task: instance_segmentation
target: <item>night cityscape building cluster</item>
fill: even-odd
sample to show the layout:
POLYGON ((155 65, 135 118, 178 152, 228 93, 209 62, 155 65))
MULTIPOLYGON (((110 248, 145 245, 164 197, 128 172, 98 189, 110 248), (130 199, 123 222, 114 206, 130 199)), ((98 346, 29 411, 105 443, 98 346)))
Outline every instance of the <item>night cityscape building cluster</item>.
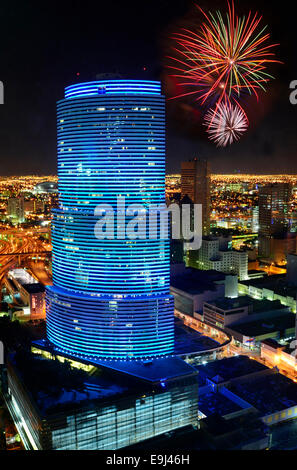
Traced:
MULTIPOLYGON (((233 1, 227 4, 228 28, 220 35, 225 16, 204 15, 206 22, 194 42, 189 28, 178 44, 186 50, 183 61, 170 57, 184 68, 191 62, 190 70, 176 69, 177 73, 148 71, 145 64, 135 73, 125 73, 82 70, 69 77, 65 72, 62 85, 49 105, 56 108, 57 173, 47 174, 41 161, 33 176, 3 165, 0 178, 0 451, 114 451, 160 453, 187 455, 187 452, 229 450, 297 450, 297 174, 287 166, 280 175, 270 162, 266 174, 256 171, 257 125, 273 114, 273 99, 255 109, 256 90, 264 95, 262 73, 268 62, 281 65, 281 61, 265 59, 267 45, 262 51, 259 67, 257 43, 247 44, 254 32, 254 18, 244 17, 245 28, 232 29, 238 19, 233 1), (243 81, 238 56, 246 46, 249 66, 243 81), (218 81, 216 60, 222 52, 219 46, 225 39, 228 45, 218 81), (228 112, 223 123, 218 117, 224 107, 228 112), (189 240, 184 230, 185 222, 192 233, 189 240), (200 213, 199 238, 195 217, 200 213), (215 36, 214 51, 207 47, 215 36), (249 36, 243 36, 251 20, 249 36), (197 235, 200 244, 192 248, 197 235), (250 154, 245 165, 245 149, 250 154), (225 144, 216 149, 214 142, 225 144), (229 44, 229 36, 238 40, 229 44), (218 165, 216 158, 226 159, 218 165)), ((266 154, 273 155, 278 147, 265 141, 266 154)), ((296 135, 284 150, 296 152, 296 135)), ((40 118, 31 126, 42 127, 40 118)), ((259 34, 259 45, 266 40, 259 34)))

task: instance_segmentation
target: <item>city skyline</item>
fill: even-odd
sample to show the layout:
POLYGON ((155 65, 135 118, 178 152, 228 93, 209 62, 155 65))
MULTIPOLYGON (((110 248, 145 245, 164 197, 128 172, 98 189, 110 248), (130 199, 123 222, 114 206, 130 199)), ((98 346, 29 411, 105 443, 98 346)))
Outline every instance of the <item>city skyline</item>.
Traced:
MULTIPOLYGON (((214 418, 216 427, 226 415, 231 420, 241 449, 250 445, 252 449, 272 447, 272 440, 281 448, 295 445, 290 423, 297 415, 296 384, 297 365, 292 350, 296 326, 296 239, 297 176, 212 175, 211 180, 207 164, 185 174, 165 176, 164 134, 165 130, 164 101, 158 82, 96 82, 66 87, 65 99, 59 100, 57 118, 58 137, 59 201, 57 177, 8 177, 0 180, 1 235, 0 240, 2 299, 0 319, 0 339, 13 342, 13 349, 7 357, 7 368, 0 368, 0 387, 10 418, 5 418, 5 442, 0 445, 15 449, 55 450, 114 450, 135 445, 151 448, 149 438, 174 446, 174 437, 180 434, 184 447, 192 450, 222 448, 208 424, 214 418), (201 250, 191 256, 180 243, 170 255, 170 292, 169 287, 169 250, 157 242, 157 250, 140 238, 139 250, 126 239, 122 242, 96 239, 94 231, 94 209, 101 202, 114 203, 117 194, 125 194, 130 202, 164 201, 165 191, 167 203, 189 193, 198 203, 203 192, 209 206, 207 225, 212 233, 203 239, 201 250), (283 182, 293 182, 288 199, 286 232, 292 243, 277 245, 276 258, 258 256, 260 193, 264 185, 283 182), (37 405, 32 415, 32 400, 23 394, 23 385, 29 389, 37 405), (27 344, 17 336, 26 330, 34 335, 27 344), (172 353, 170 324, 173 318, 173 301, 175 347, 172 353), (138 341, 146 332, 150 333, 140 348, 138 341), (284 424, 288 435, 284 441, 280 430, 284 424), (158 342, 166 347, 159 357, 158 342), (196 443, 187 443, 187 431, 196 443), (226 382, 226 386, 218 388, 217 380, 226 382), (150 255, 156 254, 148 271, 150 255), (237 385, 242 377, 246 386, 237 385), (210 431, 211 442, 204 440, 210 431), (51 414, 59 409, 59 418, 51 414), (275 383, 279 393, 272 391, 275 383), (248 412, 257 408, 258 414, 248 412), (23 383, 17 378, 21 372, 23 383)), ((229 449, 237 448, 229 441, 229 449)))
POLYGON ((173 298, 169 295, 170 277, 170 241, 158 239, 157 233, 150 239, 129 239, 126 233, 126 223, 123 219, 123 209, 117 209, 115 216, 117 228, 112 239, 96 236, 96 228, 100 221, 100 207, 116 207, 118 198, 125 198, 126 204, 142 204, 145 208, 152 204, 165 204, 165 100, 158 81, 107 80, 79 84, 65 88, 65 98, 57 102, 57 132, 60 205, 53 213, 52 231, 53 251, 53 286, 47 289, 47 337, 52 344, 64 351, 99 358, 120 360, 169 355, 174 352, 174 311, 173 298))

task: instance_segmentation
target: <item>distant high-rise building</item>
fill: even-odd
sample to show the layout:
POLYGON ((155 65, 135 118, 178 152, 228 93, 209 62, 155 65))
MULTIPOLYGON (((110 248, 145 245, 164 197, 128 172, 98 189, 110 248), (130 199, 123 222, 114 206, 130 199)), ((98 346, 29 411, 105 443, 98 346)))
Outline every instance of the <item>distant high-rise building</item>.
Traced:
POLYGON ((12 218, 14 222, 19 223, 23 223, 25 219, 24 214, 24 200, 23 195, 19 197, 9 198, 8 202, 7 211, 8 216, 12 218))
POLYGON ((47 182, 38 183, 35 187, 33 191, 34 194, 54 194, 58 192, 58 184, 54 182, 49 182, 45 181, 47 182))
POLYGON ((286 233, 279 236, 277 235, 273 236, 270 240, 270 258, 276 265, 281 266, 285 266, 287 263, 287 259, 289 254, 296 254, 296 233, 286 233))
POLYGON ((186 162, 182 162, 181 169, 181 200, 187 196, 191 199, 193 203, 202 205, 202 211, 203 235, 205 236, 209 235, 210 229, 210 214, 211 210, 210 191, 210 165, 206 160, 194 159, 186 162))
POLYGON ((267 185, 261 188, 259 192, 259 256, 269 258, 271 253, 271 240, 274 236, 278 236, 287 232, 289 227, 288 211, 289 207, 289 202, 291 194, 291 185, 288 183, 278 183, 267 185))

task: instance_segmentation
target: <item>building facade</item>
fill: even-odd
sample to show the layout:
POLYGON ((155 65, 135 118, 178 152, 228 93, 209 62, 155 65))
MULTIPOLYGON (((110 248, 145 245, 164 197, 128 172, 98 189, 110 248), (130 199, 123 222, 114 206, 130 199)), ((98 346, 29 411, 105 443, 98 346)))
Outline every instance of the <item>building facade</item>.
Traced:
POLYGON ((276 183, 261 187, 259 193, 259 256, 266 258, 269 258, 271 254, 271 239, 275 236, 285 235, 287 233, 289 226, 289 217, 288 213, 289 209, 289 203, 292 189, 290 183, 276 183))
POLYGON ((245 298, 241 297, 235 300, 225 299, 219 299, 213 302, 205 302, 203 308, 203 316, 204 322, 213 327, 218 327, 223 329, 229 325, 235 323, 248 315, 252 308, 252 302, 247 302, 245 298))
POLYGON ((210 218, 211 206, 210 189, 211 183, 210 166, 209 162, 195 158, 193 160, 186 162, 182 162, 181 169, 181 201, 184 197, 188 196, 194 204, 198 204, 202 205, 202 211, 203 235, 205 236, 209 235, 210 229, 210 218))
POLYGON ((226 273, 232 273, 237 274, 240 280, 248 280, 248 253, 243 251, 237 251, 232 249, 232 240, 214 237, 205 237, 202 241, 202 245, 199 251, 195 253, 195 257, 192 256, 190 263, 191 267, 203 270, 214 270, 226 273))

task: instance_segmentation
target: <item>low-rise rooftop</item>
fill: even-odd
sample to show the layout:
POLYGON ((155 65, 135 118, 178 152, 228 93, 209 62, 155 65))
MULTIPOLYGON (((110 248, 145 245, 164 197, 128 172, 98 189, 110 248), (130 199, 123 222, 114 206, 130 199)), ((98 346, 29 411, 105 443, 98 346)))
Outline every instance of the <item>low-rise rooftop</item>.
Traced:
POLYGON ((224 310, 224 311, 237 309, 242 307, 251 306, 253 305, 253 301, 250 297, 246 296, 240 296, 242 297, 234 298, 223 298, 217 299, 207 302, 210 305, 219 308, 220 310, 224 310))
POLYGON ((258 372, 268 370, 268 368, 260 363, 256 361, 250 359, 246 356, 236 356, 227 358, 208 363, 204 365, 199 365, 197 369, 199 373, 199 380, 203 380, 203 376, 206 383, 206 379, 215 379, 216 383, 224 382, 258 372))
POLYGON ((271 338, 268 338, 262 341, 263 346, 264 345, 266 345, 274 349, 278 349, 280 348, 284 349, 284 346, 282 346, 275 340, 271 338))
POLYGON ((58 412, 69 407, 74 408, 78 406, 83 406, 94 401, 108 401, 113 397, 131 393, 131 388, 135 388, 134 384, 128 385, 123 379, 116 375, 111 376, 102 369, 98 367, 91 367, 87 370, 72 368, 68 365, 67 360, 64 364, 58 360, 49 359, 37 354, 29 354, 28 351, 10 355, 9 364, 13 364, 14 372, 18 374, 27 390, 32 396, 36 405, 44 416, 58 412))
POLYGON ((39 282, 25 269, 23 268, 16 268, 18 269, 13 269, 8 272, 8 278, 15 280, 21 284, 22 286, 28 284, 34 284, 39 282))

